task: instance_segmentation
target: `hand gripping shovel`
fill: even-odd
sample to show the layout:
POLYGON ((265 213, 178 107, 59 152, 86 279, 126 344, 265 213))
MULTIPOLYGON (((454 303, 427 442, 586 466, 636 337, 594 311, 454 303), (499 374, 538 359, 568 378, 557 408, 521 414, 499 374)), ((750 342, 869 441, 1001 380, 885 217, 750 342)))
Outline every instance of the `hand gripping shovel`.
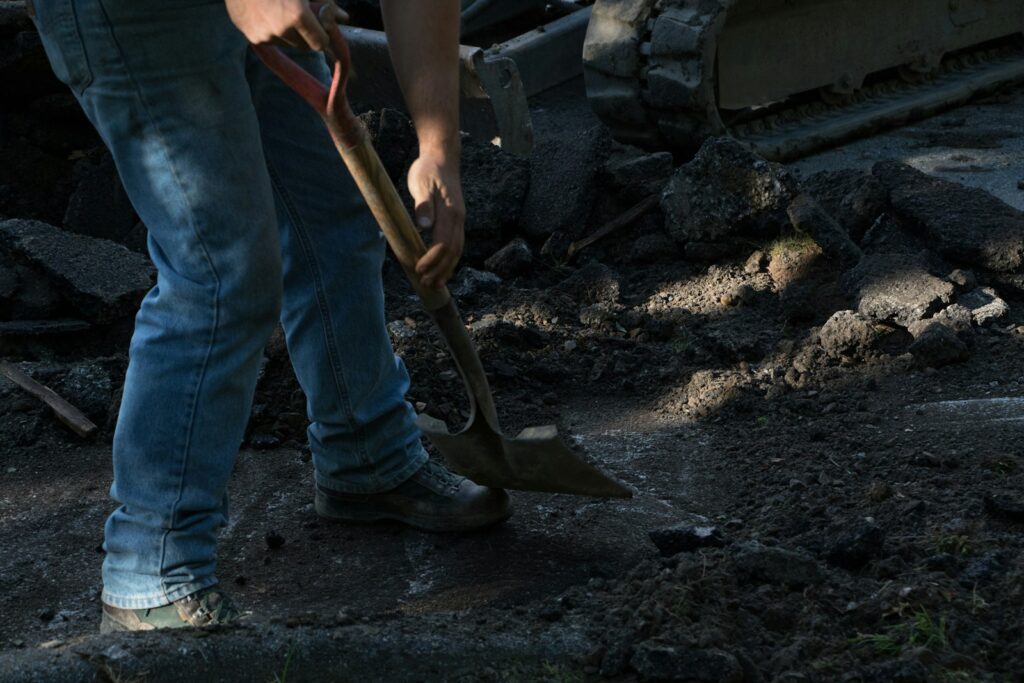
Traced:
POLYGON ((629 490, 591 465, 569 449, 552 426, 526 428, 514 439, 501 433, 491 390, 476 350, 447 288, 436 290, 422 288, 414 268, 426 248, 369 139, 365 126, 353 113, 345 96, 351 56, 338 26, 327 27, 336 61, 332 82, 329 89, 276 48, 268 46, 253 46, 263 62, 321 115, 336 146, 405 273, 445 340, 466 385, 470 401, 470 416, 467 424, 459 433, 451 434, 444 422, 421 414, 418 425, 454 470, 483 485, 492 487, 604 497, 630 497, 629 490))

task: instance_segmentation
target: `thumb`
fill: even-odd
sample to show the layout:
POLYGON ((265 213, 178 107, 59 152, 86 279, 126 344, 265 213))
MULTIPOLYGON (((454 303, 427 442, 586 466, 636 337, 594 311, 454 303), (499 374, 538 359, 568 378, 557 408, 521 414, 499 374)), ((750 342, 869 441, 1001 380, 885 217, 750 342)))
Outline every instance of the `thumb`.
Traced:
POLYGON ((422 190, 418 193, 424 196, 414 196, 415 209, 414 211, 417 227, 422 230, 433 227, 435 220, 435 210, 433 193, 428 193, 422 190))

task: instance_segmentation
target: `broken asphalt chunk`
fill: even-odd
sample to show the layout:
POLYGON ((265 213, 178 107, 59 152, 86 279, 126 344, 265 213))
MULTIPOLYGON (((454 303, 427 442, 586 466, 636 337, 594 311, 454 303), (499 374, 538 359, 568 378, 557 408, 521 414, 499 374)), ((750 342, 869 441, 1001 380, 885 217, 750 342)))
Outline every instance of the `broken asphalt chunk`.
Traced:
POLYGON ((13 258, 45 274, 52 284, 78 311, 89 322, 108 323, 133 313, 141 299, 153 284, 155 270, 147 259, 116 243, 66 232, 48 224, 36 221, 15 219, 0 222, 0 241, 13 258))

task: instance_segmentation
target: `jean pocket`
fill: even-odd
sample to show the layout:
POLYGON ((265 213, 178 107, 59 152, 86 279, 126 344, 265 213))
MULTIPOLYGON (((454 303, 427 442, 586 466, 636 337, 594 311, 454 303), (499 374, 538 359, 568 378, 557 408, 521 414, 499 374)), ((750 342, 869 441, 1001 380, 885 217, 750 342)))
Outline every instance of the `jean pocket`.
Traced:
POLYGON ((35 21, 46 54, 56 77, 79 95, 92 83, 93 77, 82 37, 77 14, 77 9, 80 4, 79 0, 34 0, 35 21))

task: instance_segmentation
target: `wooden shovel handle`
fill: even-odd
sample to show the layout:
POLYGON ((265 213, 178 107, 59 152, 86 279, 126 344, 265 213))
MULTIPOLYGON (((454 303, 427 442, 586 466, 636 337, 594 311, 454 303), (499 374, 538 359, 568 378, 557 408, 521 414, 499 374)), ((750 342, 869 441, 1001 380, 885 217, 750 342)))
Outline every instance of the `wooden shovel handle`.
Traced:
POLYGON ((345 135, 336 135, 333 130, 333 121, 327 120, 339 152, 407 277, 427 310, 433 312, 445 307, 452 298, 446 286, 436 290, 423 287, 415 270, 416 263, 427 251, 425 244, 399 194, 371 143, 364 125, 357 119, 358 133, 346 129, 345 135), (350 146, 346 142, 357 142, 350 146))
POLYGON ((326 26, 336 60, 331 87, 327 88, 275 47, 267 45, 253 46, 255 52, 267 66, 321 115, 338 150, 412 286, 428 311, 436 311, 444 307, 451 299, 448 288, 432 289, 423 287, 415 270, 416 263, 426 252, 426 247, 394 185, 384 168, 363 124, 352 112, 346 96, 346 86, 351 67, 349 49, 337 25, 326 26))

